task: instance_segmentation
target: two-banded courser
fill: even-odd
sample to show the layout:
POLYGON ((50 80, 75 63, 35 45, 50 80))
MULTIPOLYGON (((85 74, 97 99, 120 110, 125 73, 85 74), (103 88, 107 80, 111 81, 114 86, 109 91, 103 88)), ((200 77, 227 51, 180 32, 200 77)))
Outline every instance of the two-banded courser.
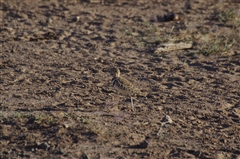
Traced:
POLYGON ((127 95, 131 97, 131 103, 133 112, 134 110, 134 108, 132 96, 137 94, 141 94, 141 91, 136 87, 129 81, 126 79, 122 77, 121 78, 120 70, 118 68, 114 68, 112 73, 113 73, 114 78, 113 76, 112 81, 112 82, 115 89, 116 89, 122 94, 127 95))

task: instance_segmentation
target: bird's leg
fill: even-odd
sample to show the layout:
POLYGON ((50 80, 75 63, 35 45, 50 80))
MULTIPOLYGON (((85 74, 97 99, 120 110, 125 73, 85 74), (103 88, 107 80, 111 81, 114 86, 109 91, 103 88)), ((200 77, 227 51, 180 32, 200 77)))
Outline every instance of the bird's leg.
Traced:
POLYGON ((134 108, 132 96, 131 99, 132 111, 134 111, 134 108))

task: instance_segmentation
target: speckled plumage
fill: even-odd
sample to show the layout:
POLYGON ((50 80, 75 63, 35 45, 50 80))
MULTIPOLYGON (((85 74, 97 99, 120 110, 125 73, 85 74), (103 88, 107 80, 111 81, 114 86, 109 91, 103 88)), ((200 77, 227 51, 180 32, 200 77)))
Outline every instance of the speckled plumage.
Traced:
POLYGON ((112 79, 113 85, 120 93, 131 95, 134 94, 138 94, 139 92, 140 91, 131 84, 133 83, 131 83, 127 80, 125 78, 119 77, 115 77, 112 79))
POLYGON ((137 88, 130 82, 126 79, 120 76, 120 70, 117 68, 116 67, 115 74, 115 75, 112 80, 113 86, 119 91, 124 94, 132 95, 135 94, 139 94, 140 92, 141 91, 137 88))
POLYGON ((134 110, 133 102, 132 97, 132 95, 139 94, 141 93, 139 89, 132 84, 131 82, 124 78, 120 76, 120 71, 117 67, 115 70, 114 68, 114 78, 113 76, 112 81, 114 88, 116 88, 118 91, 119 92, 123 94, 129 95, 131 97, 132 109, 134 110))

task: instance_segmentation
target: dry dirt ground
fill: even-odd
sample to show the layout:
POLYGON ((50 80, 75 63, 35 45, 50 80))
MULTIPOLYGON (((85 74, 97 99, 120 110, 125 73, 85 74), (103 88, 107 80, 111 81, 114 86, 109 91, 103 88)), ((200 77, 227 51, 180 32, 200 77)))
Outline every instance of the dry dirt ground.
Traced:
POLYGON ((193 0, 189 1, 177 0, 108 1, 100 2, 73 0, 1 0, 1 18, 0 89, 0 158, 71 158, 94 159, 135 159, 144 158, 148 159, 195 158, 240 159, 240 45, 240 4, 238 0, 193 0), (119 67, 123 77, 128 79, 147 96, 134 96, 135 111, 131 111, 131 104, 128 96, 119 94, 112 88, 110 71, 112 67, 119 67), (194 47, 184 50, 175 50, 167 52, 155 52, 160 43, 180 43, 192 43, 194 47), (162 125, 163 119, 167 115, 172 119, 173 123, 162 125))

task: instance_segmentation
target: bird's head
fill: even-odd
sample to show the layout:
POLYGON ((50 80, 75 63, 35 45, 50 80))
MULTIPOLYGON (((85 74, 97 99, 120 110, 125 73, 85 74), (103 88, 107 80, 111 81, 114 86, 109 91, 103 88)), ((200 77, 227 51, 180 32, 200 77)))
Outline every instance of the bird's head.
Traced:
POLYGON ((120 70, 118 68, 114 68, 111 70, 111 74, 115 77, 120 77, 120 70))

